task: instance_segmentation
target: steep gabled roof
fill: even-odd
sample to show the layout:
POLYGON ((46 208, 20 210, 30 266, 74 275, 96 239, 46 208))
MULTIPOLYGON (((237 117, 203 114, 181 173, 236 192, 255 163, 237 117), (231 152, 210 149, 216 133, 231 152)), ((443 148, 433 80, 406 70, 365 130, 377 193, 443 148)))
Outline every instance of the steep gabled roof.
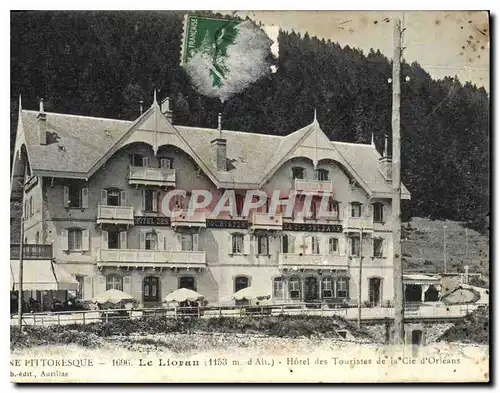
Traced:
MULTIPOLYGON (((380 155, 373 145, 334 142, 330 142, 315 119, 311 124, 286 136, 276 136, 263 133, 251 133, 236 131, 222 130, 222 135, 227 141, 228 172, 217 171, 214 152, 210 142, 219 136, 219 131, 215 129, 181 126, 168 123, 163 131, 175 138, 209 176, 217 187, 256 188, 262 186, 297 149, 315 132, 320 138, 321 148, 332 154, 332 158, 340 161, 363 186, 371 196, 390 197, 391 189, 390 184, 378 170, 378 162, 380 155)), ((23 132, 32 171, 35 175, 88 178, 118 149, 125 143, 135 130, 143 126, 149 116, 158 115, 166 121, 157 104, 153 104, 145 113, 134 122, 130 121, 53 113, 46 112, 47 136, 47 145, 41 145, 38 138, 37 111, 21 110, 19 134, 23 132)), ((409 191, 402 185, 402 198, 409 198, 409 191)))

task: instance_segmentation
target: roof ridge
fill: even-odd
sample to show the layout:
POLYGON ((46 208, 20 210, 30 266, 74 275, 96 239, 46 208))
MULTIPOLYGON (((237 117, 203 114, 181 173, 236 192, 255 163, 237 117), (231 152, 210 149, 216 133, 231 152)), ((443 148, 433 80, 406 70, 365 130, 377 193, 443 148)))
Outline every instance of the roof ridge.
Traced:
POLYGON ((370 144, 372 143, 360 143, 350 142, 336 141, 332 141, 331 139, 331 143, 338 144, 342 144, 356 146, 374 146, 370 144))
MULTIPOLYGON (((115 121, 127 123, 133 123, 133 121, 129 120, 116 119, 112 118, 97 117, 93 116, 80 115, 70 114, 66 114, 54 112, 44 112, 48 115, 64 116, 81 118, 90 119, 102 120, 115 121)), ((22 109, 22 112, 37 113, 40 111, 22 109)))
MULTIPOLYGON (((225 132, 236 133, 241 134, 262 135, 269 137, 284 138, 287 136, 269 134, 265 133, 250 132, 238 130, 228 130, 223 129, 220 131, 225 132)), ((204 127, 187 126, 183 125, 172 125, 176 128, 180 128, 191 129, 194 131, 198 130, 207 131, 220 132, 216 129, 204 127)))

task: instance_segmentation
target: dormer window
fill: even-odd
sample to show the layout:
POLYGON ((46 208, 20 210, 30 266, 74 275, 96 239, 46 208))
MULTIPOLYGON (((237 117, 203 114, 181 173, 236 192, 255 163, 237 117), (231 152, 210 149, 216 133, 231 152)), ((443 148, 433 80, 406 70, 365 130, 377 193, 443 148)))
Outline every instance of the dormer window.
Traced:
POLYGON ((300 167, 292 167, 292 178, 295 179, 304 179, 304 168, 300 167))
POLYGON ((148 167, 149 161, 148 157, 146 157, 140 154, 132 154, 130 157, 131 161, 131 165, 137 167, 148 167))
POLYGON ((329 173, 328 170, 324 169, 317 169, 315 172, 316 179, 320 181, 326 181, 330 180, 328 178, 329 173))
POLYGON ((169 169, 173 169, 173 160, 170 158, 160 158, 160 168, 169 169))

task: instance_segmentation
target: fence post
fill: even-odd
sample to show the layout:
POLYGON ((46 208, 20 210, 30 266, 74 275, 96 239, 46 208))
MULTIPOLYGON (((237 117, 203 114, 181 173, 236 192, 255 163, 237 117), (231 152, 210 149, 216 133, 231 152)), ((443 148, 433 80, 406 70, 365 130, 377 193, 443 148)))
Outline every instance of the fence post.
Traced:
POLYGON ((108 322, 108 313, 109 312, 105 311, 105 322, 108 322))
POLYGON ((86 313, 84 312, 82 312, 83 318, 83 325, 87 324, 86 323, 85 318, 86 313))
POLYGON ((223 317, 222 316, 222 309, 223 308, 219 307, 219 318, 223 317))
POLYGON ((281 314, 283 317, 284 313, 284 305, 281 305, 281 314))
POLYGON ((60 314, 57 314, 58 325, 60 325, 60 314))

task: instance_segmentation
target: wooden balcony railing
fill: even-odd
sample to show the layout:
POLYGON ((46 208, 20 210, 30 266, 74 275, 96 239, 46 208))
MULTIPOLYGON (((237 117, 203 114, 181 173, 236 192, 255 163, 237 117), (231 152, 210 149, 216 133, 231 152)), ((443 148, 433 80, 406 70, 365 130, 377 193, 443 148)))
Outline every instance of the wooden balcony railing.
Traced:
POLYGON ((132 206, 118 206, 98 205, 97 224, 104 223, 129 224, 133 226, 134 220, 134 212, 132 206))
POLYGON ((344 255, 332 255, 310 254, 302 254, 280 253, 278 262, 280 268, 286 267, 291 268, 295 267, 299 268, 316 267, 314 268, 323 267, 326 269, 331 268, 347 267, 347 257, 344 255))
POLYGON ((182 251, 132 249, 99 249, 97 255, 97 261, 110 263, 131 262, 140 264, 143 263, 159 263, 169 265, 182 265, 186 267, 204 267, 206 264, 206 258, 205 251, 182 251))
POLYGON ((363 229, 363 231, 373 231, 373 218, 371 217, 348 217, 343 220, 343 224, 344 232, 351 230, 359 230, 363 229))
POLYGON ((254 230, 258 229, 267 230, 281 230, 283 225, 283 219, 282 214, 277 214, 272 217, 269 213, 257 212, 253 212, 250 216, 251 229, 254 230))
POLYGON ((310 179, 295 179, 294 186, 295 190, 306 193, 333 193, 333 186, 332 181, 326 181, 310 179))
POLYGON ((130 185, 137 184, 148 185, 169 186, 167 185, 175 186, 176 182, 176 173, 175 169, 163 168, 159 168, 139 167, 130 165, 129 170, 129 175, 128 180, 130 185))
POLYGON ((203 211, 199 211, 189 212, 186 208, 181 210, 174 210, 171 219, 171 223, 172 227, 206 227, 207 212, 203 211))
MULTIPOLYGON (((23 259, 53 259, 53 254, 52 245, 36 244, 23 244, 23 259)), ((20 258, 20 244, 10 244, 10 258, 15 260, 20 258)))

